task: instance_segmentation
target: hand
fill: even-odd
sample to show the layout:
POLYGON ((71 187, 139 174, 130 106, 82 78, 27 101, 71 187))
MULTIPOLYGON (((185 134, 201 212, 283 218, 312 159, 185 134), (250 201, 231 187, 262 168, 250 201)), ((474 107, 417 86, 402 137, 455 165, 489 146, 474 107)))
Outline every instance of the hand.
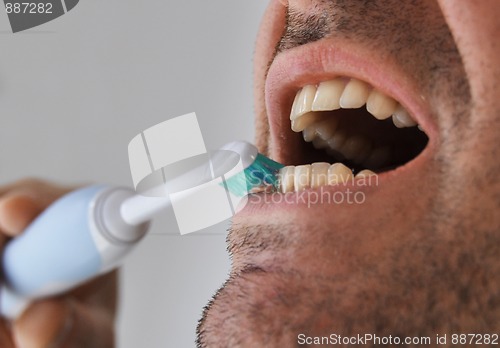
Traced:
MULTIPOLYGON (((65 347, 80 348, 87 347, 110 348, 114 346, 114 319, 116 311, 116 300, 117 280, 116 271, 98 278, 65 295, 33 303, 16 321, 10 324, 0 319, 0 348, 61 348, 65 347)), ((75 188, 62 187, 44 181, 31 179, 17 182, 0 188, 0 251, 9 237, 15 237, 21 234, 28 225, 45 209, 58 198, 75 188)))

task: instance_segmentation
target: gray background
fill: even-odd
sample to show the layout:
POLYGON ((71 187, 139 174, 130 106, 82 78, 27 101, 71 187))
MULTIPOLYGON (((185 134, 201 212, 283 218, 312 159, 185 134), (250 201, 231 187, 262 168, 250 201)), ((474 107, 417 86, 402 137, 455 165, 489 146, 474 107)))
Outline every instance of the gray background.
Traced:
MULTIPOLYGON (((167 119, 193 111, 197 112, 207 147, 213 149, 232 139, 251 140, 253 135, 251 61, 258 24, 267 2, 225 0, 168 2, 164 1, 84 0, 72 11, 54 21, 26 32, 11 34, 6 13, 0 13, 0 38, 2 55, 0 61, 0 185, 28 176, 42 177, 64 183, 83 183, 98 182, 131 185, 127 153, 128 142, 141 131, 167 119)), ((171 229, 172 217, 167 214, 154 223, 152 232, 127 260, 121 279, 121 309, 118 328, 119 348, 194 347, 195 327, 203 307, 226 278, 229 268, 229 260, 225 250, 225 223, 202 233, 180 237, 171 229)))

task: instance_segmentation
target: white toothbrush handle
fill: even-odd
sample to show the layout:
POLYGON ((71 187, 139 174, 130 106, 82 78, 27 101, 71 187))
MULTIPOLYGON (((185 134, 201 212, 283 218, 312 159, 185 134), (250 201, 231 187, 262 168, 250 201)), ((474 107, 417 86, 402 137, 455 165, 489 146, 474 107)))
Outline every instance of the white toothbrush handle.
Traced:
POLYGON ((121 202, 135 194, 133 190, 103 186, 91 186, 67 194, 55 202, 36 219, 21 236, 11 241, 5 248, 2 261, 4 279, 6 283, 0 291, 0 312, 4 317, 15 319, 24 309, 30 301, 39 298, 57 295, 72 289, 89 280, 118 266, 125 256, 147 232, 148 224, 132 226, 123 221, 120 214, 121 202))

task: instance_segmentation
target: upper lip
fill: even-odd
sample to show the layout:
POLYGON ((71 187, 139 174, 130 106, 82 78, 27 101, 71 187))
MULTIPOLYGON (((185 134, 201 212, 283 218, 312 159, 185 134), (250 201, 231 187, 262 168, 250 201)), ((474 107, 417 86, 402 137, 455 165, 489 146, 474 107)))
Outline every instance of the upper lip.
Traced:
POLYGON ((376 52, 372 49, 343 38, 328 38, 291 49, 277 55, 271 65, 267 76, 265 90, 266 108, 269 120, 270 134, 270 154, 275 160, 287 164, 293 159, 293 154, 301 142, 300 135, 291 131, 289 116, 291 106, 297 90, 308 84, 314 84, 340 76, 350 77, 365 81, 375 88, 393 98, 405 107, 430 138, 429 147, 433 147, 437 137, 437 125, 431 114, 425 97, 419 92, 417 84, 410 76, 402 71, 396 62, 383 52, 376 52))

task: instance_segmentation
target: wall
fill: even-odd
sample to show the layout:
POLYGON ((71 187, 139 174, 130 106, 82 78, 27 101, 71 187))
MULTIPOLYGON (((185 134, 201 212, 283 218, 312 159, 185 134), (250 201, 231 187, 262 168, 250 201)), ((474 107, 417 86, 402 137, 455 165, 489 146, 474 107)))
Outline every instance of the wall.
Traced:
MULTIPOLYGON (((165 1, 81 0, 77 7, 62 17, 29 31, 12 34, 5 14, 0 13, 0 41, 2 54, 0 60, 0 185, 27 176, 36 176, 64 183, 102 182, 131 185, 126 144, 139 132, 169 118, 193 111, 197 112, 207 147, 213 149, 232 139, 252 140, 253 135, 251 73, 252 53, 259 20, 267 3, 254 1, 215 0, 207 1, 182 0, 174 3, 165 1)), ((121 311, 118 323, 119 348, 194 347, 195 325, 203 307, 228 275, 229 261, 225 248, 226 222, 200 234, 182 237, 171 232, 172 216, 167 214, 154 224, 151 233, 127 261, 121 275, 121 311)))

